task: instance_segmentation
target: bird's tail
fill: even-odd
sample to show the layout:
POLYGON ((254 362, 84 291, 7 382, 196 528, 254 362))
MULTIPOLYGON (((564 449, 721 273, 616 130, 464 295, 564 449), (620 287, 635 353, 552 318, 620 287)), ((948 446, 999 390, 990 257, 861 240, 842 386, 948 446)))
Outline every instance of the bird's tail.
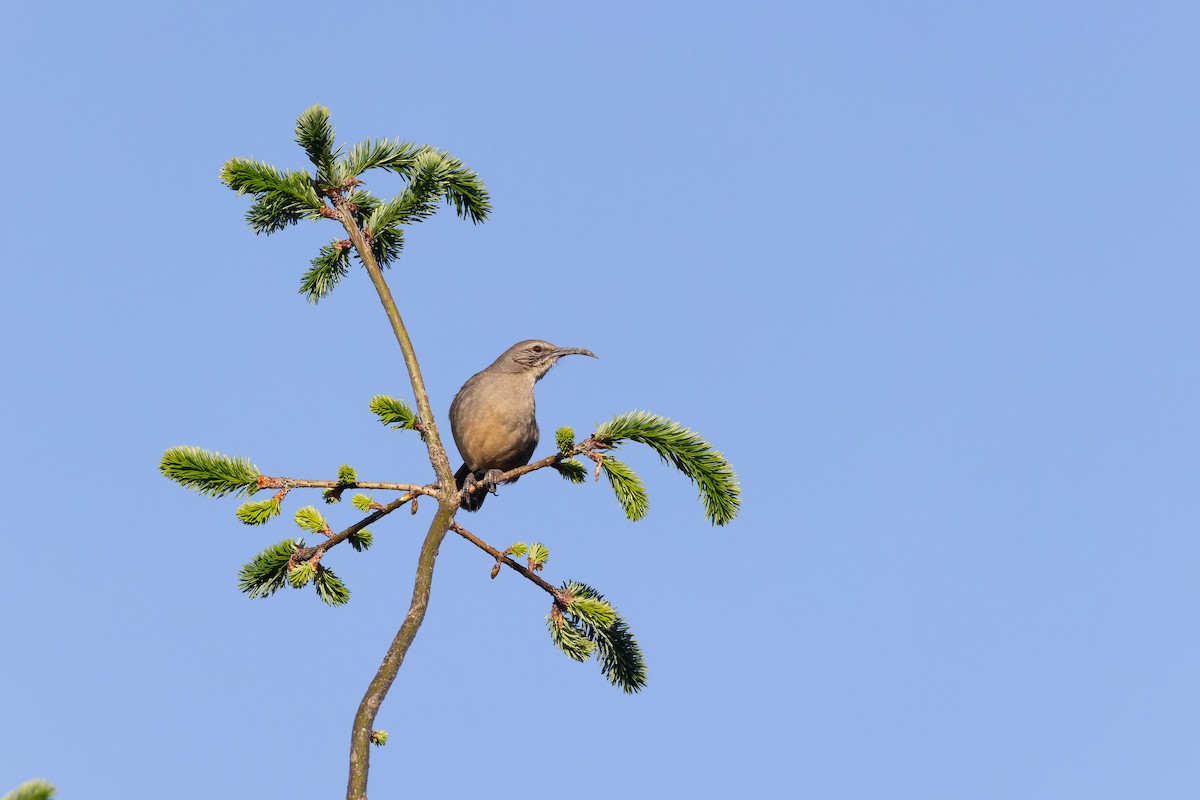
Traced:
MULTIPOLYGON (((461 495, 460 506, 463 510, 474 512, 480 509, 488 493, 486 489, 481 485, 472 490, 461 495)), ((455 474, 456 487, 461 490, 467 483, 469 477, 474 477, 465 462, 455 474)))

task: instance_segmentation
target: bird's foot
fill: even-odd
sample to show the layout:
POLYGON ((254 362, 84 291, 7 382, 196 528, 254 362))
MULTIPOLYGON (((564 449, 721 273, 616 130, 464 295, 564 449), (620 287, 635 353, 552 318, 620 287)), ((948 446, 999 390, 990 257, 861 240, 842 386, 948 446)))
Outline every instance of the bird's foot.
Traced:
POLYGON ((460 507, 469 511, 477 511, 482 505, 488 493, 497 494, 497 486, 500 482, 500 478, 503 474, 502 470, 492 469, 484 473, 482 478, 477 478, 474 472, 466 472, 462 484, 462 490, 460 498, 460 507))
POLYGON ((504 472, 497 469, 490 469, 485 474, 481 484, 491 495, 497 495, 497 487, 500 481, 500 477, 504 472))
POLYGON ((480 491, 485 491, 493 495, 497 495, 497 486, 501 483, 500 478, 503 474, 503 471, 496 469, 491 469, 484 473, 483 478, 477 478, 475 473, 467 473, 463 486, 464 492, 468 493, 473 495, 480 491))

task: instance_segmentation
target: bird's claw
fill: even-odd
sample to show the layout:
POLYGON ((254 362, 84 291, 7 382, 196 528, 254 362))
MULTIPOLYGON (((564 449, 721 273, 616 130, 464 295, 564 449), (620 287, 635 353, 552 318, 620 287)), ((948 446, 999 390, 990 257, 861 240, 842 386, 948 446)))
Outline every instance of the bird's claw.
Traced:
POLYGON ((504 473, 500 470, 496 469, 490 469, 485 474, 482 483, 483 487, 492 495, 497 495, 497 487, 500 481, 500 476, 504 473))
POLYGON ((463 487, 465 492, 471 495, 474 495, 481 490, 494 495, 498 494, 497 490, 503 471, 496 469, 491 469, 484 473, 483 478, 477 478, 474 473, 468 473, 463 487))

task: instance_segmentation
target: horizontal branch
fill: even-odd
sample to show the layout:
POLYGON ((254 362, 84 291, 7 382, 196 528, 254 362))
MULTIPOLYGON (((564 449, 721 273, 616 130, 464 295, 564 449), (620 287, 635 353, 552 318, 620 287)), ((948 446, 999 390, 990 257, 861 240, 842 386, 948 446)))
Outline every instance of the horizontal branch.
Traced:
POLYGON ((493 557, 499 563, 503 563, 518 572, 541 588, 552 596, 557 604, 564 605, 562 590, 543 579, 531 570, 515 561, 500 551, 485 542, 455 522, 450 524, 450 529, 493 557))
POLYGON ((260 475, 258 481, 258 489, 328 488, 384 490, 385 491, 399 491, 439 498, 440 494, 436 485, 420 485, 401 483, 377 482, 345 482, 326 480, 306 480, 260 475))
POLYGON ((531 472, 556 465, 577 455, 587 455, 597 450, 612 449, 607 445, 595 439, 590 438, 576 444, 568 453, 556 453, 534 462, 504 472, 496 478, 496 483, 507 482, 513 480, 531 472))

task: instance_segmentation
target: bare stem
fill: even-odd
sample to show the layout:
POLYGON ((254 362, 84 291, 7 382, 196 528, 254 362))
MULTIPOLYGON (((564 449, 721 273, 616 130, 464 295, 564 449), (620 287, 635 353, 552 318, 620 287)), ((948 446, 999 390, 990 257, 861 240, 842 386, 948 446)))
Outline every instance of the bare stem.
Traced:
POLYGON ((437 477, 439 493, 438 510, 430 524, 419 555, 410 609, 361 701, 352 726, 347 800, 365 800, 369 768, 370 740, 376 715, 425 616, 430 596, 435 560, 458 505, 458 497, 450 464, 439 434, 413 346, 389 289, 362 230, 358 227, 348 202, 340 191, 330 191, 329 195, 354 247, 369 275, 387 315, 403 355, 412 386, 431 464, 437 477))
POLYGON ((401 507, 416 498, 416 492, 409 493, 378 509, 368 516, 337 534, 330 536, 320 544, 313 547, 300 549, 292 558, 298 563, 320 557, 326 551, 349 538, 371 524, 401 507))
POLYGON ((348 800, 365 800, 369 765, 371 735, 379 708, 397 675, 407 651, 424 619, 428 605, 435 561, 457 506, 456 502, 442 500, 424 541, 419 558, 410 609, 387 651, 379 669, 369 685, 360 704, 353 722, 347 795, 348 800))
POLYGON ((568 454, 556 453, 525 465, 508 470, 495 477, 496 483, 502 483, 510 481, 532 472, 549 467, 553 467, 562 462, 577 455, 586 455, 592 458, 598 457, 593 455, 594 451, 612 449, 608 444, 590 438, 576 444, 568 454))
POLYGON ((359 489, 394 491, 403 491, 414 495, 419 494, 434 497, 441 497, 436 485, 425 485, 385 482, 368 482, 358 481, 345 483, 332 480, 307 480, 282 477, 260 476, 259 481, 259 488, 281 488, 285 489, 304 488, 326 488, 359 489))
POLYGON ((340 192, 333 192, 332 197, 340 219, 375 288, 390 322, 403 355, 412 386, 421 424, 424 426, 425 438, 431 462, 440 484, 444 487, 453 485, 453 473, 438 431, 413 345, 379 266, 362 231, 357 225, 347 200, 340 192))
POLYGON ((543 579, 530 569, 513 560, 504 553, 489 545, 474 534, 452 521, 449 529, 455 532, 502 563, 521 574, 547 592, 554 598, 556 602, 560 602, 562 597, 562 591, 543 579))

